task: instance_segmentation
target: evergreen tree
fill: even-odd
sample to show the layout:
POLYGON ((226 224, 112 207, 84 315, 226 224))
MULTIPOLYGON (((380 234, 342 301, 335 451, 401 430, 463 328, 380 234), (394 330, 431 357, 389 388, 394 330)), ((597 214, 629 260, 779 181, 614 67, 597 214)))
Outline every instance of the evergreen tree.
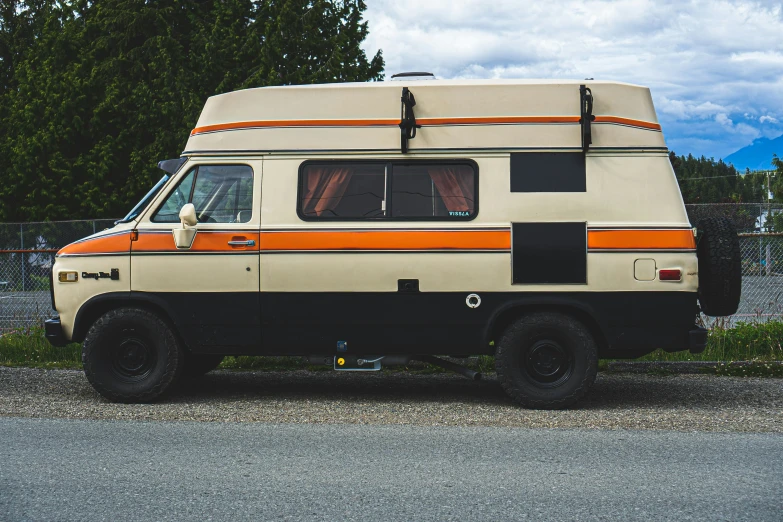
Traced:
POLYGON ((161 174, 154 167, 158 160, 178 156, 207 97, 237 89, 270 85, 379 80, 383 73, 383 61, 380 51, 369 60, 360 46, 367 35, 367 24, 361 20, 366 6, 362 0, 39 0, 23 1, 0 0, 0 180, 0 221, 112 217, 122 216, 161 174))
POLYGON ((0 185, 0 220, 22 219, 39 220, 51 217, 68 217, 78 212, 78 196, 75 192, 84 180, 84 153, 89 147, 84 138, 85 126, 89 119, 89 63, 84 57, 86 1, 73 2, 69 8, 62 8, 56 1, 42 0, 37 2, 16 3, 16 18, 4 11, 3 16, 11 16, 8 38, 11 43, 11 75, 0 99, 0 111, 3 117, 0 141, 0 170, 3 179, 0 185))
POLYGON ((678 156, 673 152, 669 152, 670 160, 680 187, 685 204, 700 203, 743 203, 766 202, 765 189, 766 178, 761 174, 748 172, 742 174, 732 166, 725 163, 721 160, 708 159, 704 157, 696 158, 692 155, 684 156, 678 156))

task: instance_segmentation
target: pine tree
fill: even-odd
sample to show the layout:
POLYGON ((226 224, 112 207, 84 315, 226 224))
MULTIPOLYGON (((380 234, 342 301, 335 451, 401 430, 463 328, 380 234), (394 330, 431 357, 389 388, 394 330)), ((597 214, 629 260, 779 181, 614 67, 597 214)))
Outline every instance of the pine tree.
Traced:
POLYGON ((361 20, 366 6, 361 0, 62 0, 0 1, 0 177, 0 221, 114 217, 123 215, 160 175, 155 166, 158 160, 178 156, 207 97, 237 89, 270 85, 380 80, 384 65, 380 51, 369 60, 360 46, 367 35, 367 23, 361 20))

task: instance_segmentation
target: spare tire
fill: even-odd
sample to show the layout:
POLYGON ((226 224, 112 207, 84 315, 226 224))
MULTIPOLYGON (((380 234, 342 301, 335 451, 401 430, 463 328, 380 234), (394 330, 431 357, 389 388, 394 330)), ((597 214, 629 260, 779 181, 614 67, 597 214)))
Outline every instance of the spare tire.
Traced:
POLYGON ((711 316, 727 316, 736 313, 739 304, 741 292, 741 255, 738 236, 735 227, 728 218, 707 218, 699 221, 697 236, 697 249, 699 280, 698 295, 702 313, 711 316))

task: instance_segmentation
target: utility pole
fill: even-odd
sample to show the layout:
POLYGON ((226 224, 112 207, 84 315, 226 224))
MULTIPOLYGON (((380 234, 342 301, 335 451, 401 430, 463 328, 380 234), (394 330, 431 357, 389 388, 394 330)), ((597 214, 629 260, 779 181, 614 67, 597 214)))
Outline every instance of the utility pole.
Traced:
MULTIPOLYGON (((765 170, 756 172, 766 174, 767 179, 766 190, 767 210, 764 221, 764 231, 768 233, 770 232, 770 221, 772 217, 771 212, 771 174, 775 172, 774 170, 765 170)), ((766 255, 764 256, 761 249, 762 243, 762 239, 760 235, 759 251, 760 249, 759 257, 764 258, 765 274, 769 277, 772 273, 772 260, 771 245, 768 237, 766 244, 766 255)))
MULTIPOLYGON (((771 186, 770 175, 771 171, 766 171, 767 179, 767 218, 769 219, 770 218, 771 206, 771 186)), ((767 230, 769 233, 769 226, 767 226, 767 230)))

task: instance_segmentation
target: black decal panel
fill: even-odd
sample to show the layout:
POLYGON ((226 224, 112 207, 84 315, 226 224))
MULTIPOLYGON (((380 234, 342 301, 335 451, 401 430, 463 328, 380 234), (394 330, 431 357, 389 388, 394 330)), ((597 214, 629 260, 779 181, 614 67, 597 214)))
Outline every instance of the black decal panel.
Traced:
POLYGON ((531 152, 529 153, 512 153, 510 161, 510 192, 586 192, 586 172, 585 157, 584 153, 531 152))
POLYGON ((512 223, 512 280, 514 284, 587 284, 587 231, 585 222, 565 223, 512 223))

